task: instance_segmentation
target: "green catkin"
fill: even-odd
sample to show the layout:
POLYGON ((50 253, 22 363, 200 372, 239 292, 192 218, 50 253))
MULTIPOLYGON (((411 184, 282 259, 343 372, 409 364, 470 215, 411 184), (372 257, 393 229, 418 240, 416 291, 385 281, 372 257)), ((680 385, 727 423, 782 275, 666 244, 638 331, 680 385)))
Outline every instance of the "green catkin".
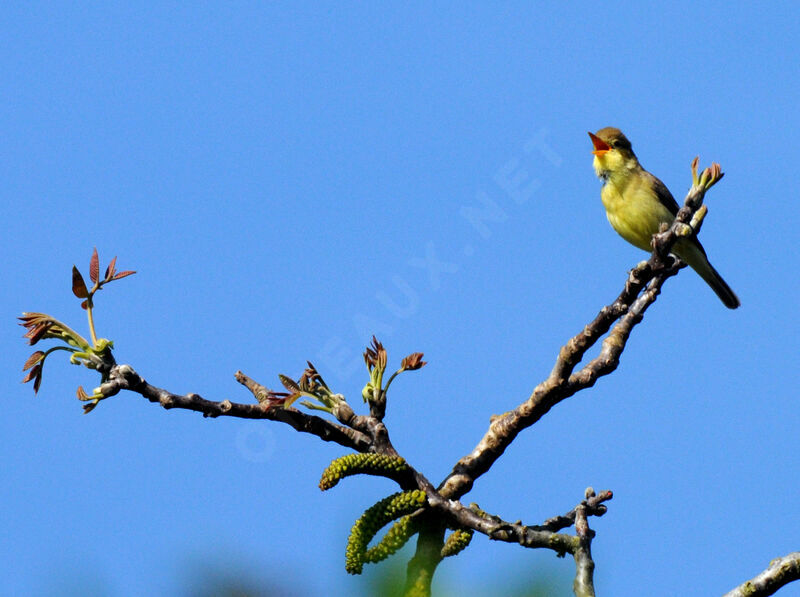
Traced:
POLYGON ((364 563, 377 563, 389 557, 401 549, 418 530, 416 525, 410 515, 406 515, 395 522, 377 545, 367 550, 364 556, 364 563))
POLYGON ((359 474, 366 474, 382 476, 397 480, 407 473, 409 468, 404 459, 400 457, 369 453, 348 454, 348 455, 335 459, 324 471, 319 483, 320 489, 324 491, 333 487, 342 479, 349 476, 359 474))
POLYGON ((446 557, 455 556, 468 546, 473 536, 473 530, 456 529, 449 535, 444 544, 441 551, 441 557, 446 557))
MULTIPOLYGON (((345 567, 347 572, 351 574, 361 574, 364 564, 372 560, 367 557, 367 546, 381 528, 388 523, 401 517, 412 513, 425 504, 426 496, 424 492, 418 489, 411 491, 395 493, 381 500, 366 510, 353 526, 347 543, 345 567)), ((379 557, 384 549, 388 550, 389 544, 380 549, 380 544, 375 547, 374 557, 379 557)), ((402 538, 401 527, 397 532, 397 538, 402 538)), ((387 550, 386 556, 391 555, 387 550)))

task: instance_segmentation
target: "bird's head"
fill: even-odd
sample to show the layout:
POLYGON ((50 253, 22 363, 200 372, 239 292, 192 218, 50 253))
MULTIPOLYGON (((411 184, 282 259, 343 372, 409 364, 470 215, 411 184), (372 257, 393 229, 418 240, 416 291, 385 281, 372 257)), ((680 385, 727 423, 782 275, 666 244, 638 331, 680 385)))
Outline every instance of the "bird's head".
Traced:
POLYGON ((619 129, 612 127, 607 127, 599 130, 596 134, 589 132, 594 148, 592 152, 594 156, 593 165, 598 176, 605 179, 612 174, 635 166, 638 161, 632 149, 631 143, 619 129))

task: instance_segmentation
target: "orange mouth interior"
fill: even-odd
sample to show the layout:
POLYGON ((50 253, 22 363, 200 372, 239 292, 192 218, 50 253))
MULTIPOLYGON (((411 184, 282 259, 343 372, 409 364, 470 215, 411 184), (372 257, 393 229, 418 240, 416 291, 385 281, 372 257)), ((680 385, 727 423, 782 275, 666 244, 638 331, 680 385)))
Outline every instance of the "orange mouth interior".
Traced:
POLYGON ((588 132, 594 146, 593 154, 599 157, 611 150, 611 147, 605 142, 594 134, 590 132, 588 132))

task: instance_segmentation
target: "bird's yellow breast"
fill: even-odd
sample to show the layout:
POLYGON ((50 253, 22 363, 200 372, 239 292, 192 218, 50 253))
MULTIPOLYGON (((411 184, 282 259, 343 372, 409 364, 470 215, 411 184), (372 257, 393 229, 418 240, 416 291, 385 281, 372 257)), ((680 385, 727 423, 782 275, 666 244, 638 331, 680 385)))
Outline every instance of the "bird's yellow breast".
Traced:
POLYGON ((645 251, 650 251, 652 235, 659 231, 660 226, 663 222, 670 223, 674 218, 665 206, 661 204, 654 192, 645 179, 636 172, 628 172, 626 176, 611 176, 606 180, 601 192, 601 196, 608 220, 617 233, 630 243, 645 251))

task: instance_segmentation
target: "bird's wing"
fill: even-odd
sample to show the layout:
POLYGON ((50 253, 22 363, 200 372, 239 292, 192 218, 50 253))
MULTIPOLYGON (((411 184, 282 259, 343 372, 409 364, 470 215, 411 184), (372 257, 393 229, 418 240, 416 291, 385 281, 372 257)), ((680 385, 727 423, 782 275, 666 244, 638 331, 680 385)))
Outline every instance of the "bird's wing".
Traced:
POLYGON ((673 216, 677 215, 679 207, 676 201, 664 183, 659 179, 650 173, 645 171, 646 176, 650 179, 653 188, 660 203, 666 207, 673 216))
MULTIPOLYGON (((679 207, 676 201, 664 183, 659 179, 647 171, 646 174, 651 180, 659 202, 667 208, 673 216, 677 215, 679 207)), ((696 245, 704 256, 706 256, 706 252, 696 235, 693 235, 689 241, 692 244, 696 245)))

